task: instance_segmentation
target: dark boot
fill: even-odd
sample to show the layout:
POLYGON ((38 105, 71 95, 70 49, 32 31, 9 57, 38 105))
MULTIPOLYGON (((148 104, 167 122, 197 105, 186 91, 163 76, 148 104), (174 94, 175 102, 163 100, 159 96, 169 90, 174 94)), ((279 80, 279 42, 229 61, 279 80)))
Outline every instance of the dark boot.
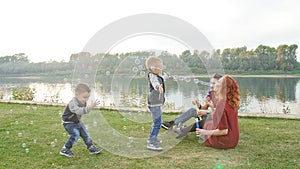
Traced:
POLYGON ((162 128, 166 130, 172 129, 174 124, 174 121, 171 121, 167 122, 163 122, 161 125, 162 128))

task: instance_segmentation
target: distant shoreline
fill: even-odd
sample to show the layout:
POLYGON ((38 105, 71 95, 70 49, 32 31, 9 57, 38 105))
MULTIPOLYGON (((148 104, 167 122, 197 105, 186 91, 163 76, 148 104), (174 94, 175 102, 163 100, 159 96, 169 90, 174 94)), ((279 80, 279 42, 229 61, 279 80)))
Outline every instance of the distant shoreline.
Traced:
MULTIPOLYGON (((300 74, 287 74, 289 75, 281 74, 272 74, 274 75, 266 74, 249 75, 237 74, 228 74, 234 77, 251 78, 300 78, 300 74)), ((21 76, 23 75, 18 76, 14 75, 15 76, 2 76, 2 78, 6 78, 11 79, 15 78, 16 79, 39 79, 43 78, 50 77, 52 76, 38 75, 29 75, 21 76)), ((206 74, 200 74, 202 75, 186 76, 181 76, 183 77, 200 78, 209 78, 210 76, 206 74)), ((63 76, 61 75, 53 75, 56 77, 63 76)), ((227 74, 226 72, 225 74, 227 74)))

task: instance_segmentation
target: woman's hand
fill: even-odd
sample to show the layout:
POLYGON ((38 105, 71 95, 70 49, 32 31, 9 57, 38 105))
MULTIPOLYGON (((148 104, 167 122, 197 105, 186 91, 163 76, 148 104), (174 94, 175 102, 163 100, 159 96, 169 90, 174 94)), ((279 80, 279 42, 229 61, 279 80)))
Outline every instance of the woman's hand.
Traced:
POLYGON ((208 105, 213 111, 214 109, 214 105, 212 100, 210 100, 205 103, 208 105))
POLYGON ((197 128, 196 130, 196 134, 201 135, 213 135, 214 131, 215 130, 211 130, 199 129, 197 128))
POLYGON ((197 112, 198 116, 206 115, 207 114, 206 110, 200 110, 197 112))

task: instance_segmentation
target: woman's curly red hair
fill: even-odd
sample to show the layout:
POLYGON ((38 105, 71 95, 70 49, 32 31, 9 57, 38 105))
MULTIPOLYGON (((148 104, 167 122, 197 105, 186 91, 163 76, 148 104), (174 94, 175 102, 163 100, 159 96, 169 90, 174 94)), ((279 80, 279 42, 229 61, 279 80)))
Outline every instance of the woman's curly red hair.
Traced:
POLYGON ((220 83, 218 88, 217 86, 217 94, 218 100, 224 100, 228 102, 233 108, 238 109, 240 104, 240 93, 239 86, 237 82, 233 77, 229 75, 225 75, 220 79, 220 83))

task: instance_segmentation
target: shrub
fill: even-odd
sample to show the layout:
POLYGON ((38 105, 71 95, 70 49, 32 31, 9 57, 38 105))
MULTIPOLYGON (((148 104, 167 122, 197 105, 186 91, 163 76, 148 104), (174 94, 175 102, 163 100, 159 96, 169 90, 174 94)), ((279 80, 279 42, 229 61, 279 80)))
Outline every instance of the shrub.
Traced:
POLYGON ((18 100, 27 100, 32 101, 34 97, 35 91, 34 89, 30 89, 29 87, 24 87, 20 89, 14 88, 12 90, 12 95, 13 99, 18 100))

